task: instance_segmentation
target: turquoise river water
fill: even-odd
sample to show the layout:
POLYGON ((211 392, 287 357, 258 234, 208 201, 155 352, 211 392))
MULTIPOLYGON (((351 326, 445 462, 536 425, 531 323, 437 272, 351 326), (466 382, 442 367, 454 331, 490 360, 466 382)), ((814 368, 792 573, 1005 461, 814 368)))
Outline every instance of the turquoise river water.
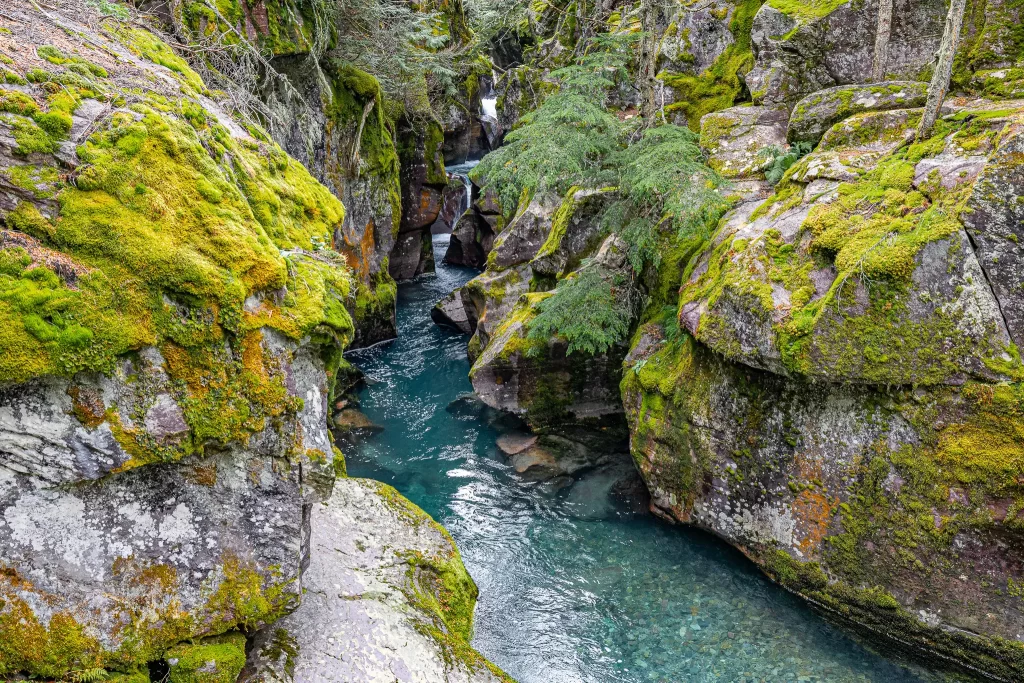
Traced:
POLYGON ((497 427, 479 415, 448 411, 449 403, 470 391, 465 337, 436 327, 428 316, 433 303, 472 277, 474 272, 441 264, 447 236, 435 237, 438 273, 398 287, 398 340, 348 355, 370 380, 360 393, 363 411, 385 430, 347 448, 349 474, 389 482, 450 530, 480 591, 473 645, 521 683, 729 681, 864 681, 892 683, 926 679, 866 650, 760 574, 744 557, 717 539, 700 532, 665 523, 611 494, 617 468, 595 470, 564 489, 522 479, 496 447, 497 427))

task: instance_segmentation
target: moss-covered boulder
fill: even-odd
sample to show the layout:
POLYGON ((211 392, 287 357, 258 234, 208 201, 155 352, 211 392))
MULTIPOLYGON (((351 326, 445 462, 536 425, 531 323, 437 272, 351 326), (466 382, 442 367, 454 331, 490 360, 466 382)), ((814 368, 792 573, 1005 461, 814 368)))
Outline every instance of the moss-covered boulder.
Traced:
MULTIPOLYGON (((488 333, 470 372, 474 390, 487 405, 521 416, 534 428, 561 428, 571 424, 596 425, 621 413, 617 387, 621 371, 621 360, 626 350, 624 345, 615 345, 601 353, 569 353, 568 343, 556 334, 550 338, 538 338, 530 333, 529 325, 538 313, 538 304, 554 294, 548 290, 519 295, 510 309, 502 314, 497 325, 488 333)), ((589 262, 580 269, 591 269, 606 281, 626 280, 631 270, 625 254, 625 244, 614 234, 607 237, 589 262)), ((581 271, 574 271, 566 277, 579 277, 581 271)))
POLYGON ((237 632, 206 638, 196 643, 182 644, 171 649, 166 656, 168 667, 167 680, 171 683, 234 683, 246 662, 246 639, 244 634, 237 632))
MULTIPOLYGON (((944 121, 931 140, 904 147, 917 116, 905 112, 906 127, 887 127, 895 114, 864 114, 836 127, 815 151, 792 168, 773 196, 761 203, 746 202, 727 215, 706 249, 691 264, 681 292, 681 323, 703 343, 735 361, 780 374, 838 382, 909 384, 959 383, 968 378, 995 380, 1019 376, 1020 368, 998 294, 987 277, 963 225, 981 173, 1007 174, 1009 156, 997 152, 998 139, 1014 130, 1017 114, 967 110, 944 121)), ((1012 257, 1017 247, 1003 246, 1012 257)))
MULTIPOLYGON (((878 14, 878 0, 861 3, 832 1, 767 0, 756 14, 751 34, 757 61, 746 77, 746 84, 755 103, 792 105, 811 93, 836 86, 868 83, 871 79, 878 14)), ((957 53, 953 90, 1000 98, 1015 97, 1024 60, 1015 31, 1021 21, 1021 9, 1017 3, 1000 1, 970 4, 957 53)), ((894 3, 892 29, 884 72, 887 79, 927 81, 943 29, 947 6, 932 0, 904 0, 894 3)))
MULTIPOLYGON (((699 5, 670 5, 661 10, 656 32, 658 41, 655 56, 655 70, 658 82, 655 98, 664 117, 678 125, 688 125, 696 132, 704 115, 731 107, 739 102, 748 101, 744 77, 754 64, 751 35, 751 26, 762 0, 717 0, 699 5)), ((618 24, 637 20, 635 13, 622 12, 618 24)))
POLYGON ((875 111, 921 107, 926 102, 926 83, 897 81, 874 84, 838 86, 808 95, 796 104, 789 119, 787 136, 790 142, 817 145, 823 135, 835 124, 855 114, 867 111, 875 111))
POLYGON ((82 15, 53 17, 20 0, 4 6, 0 48, 14 56, 3 67, 22 79, 0 90, 0 467, 0 675, 60 679, 100 667, 130 676, 180 643, 239 629, 252 632, 295 607, 310 503, 331 490, 333 449, 326 421, 333 372, 354 333, 355 278, 335 240, 346 215, 340 200, 260 130, 241 123, 216 104, 200 77, 155 34, 84 8, 82 15))
POLYGON ((297 610, 257 636, 242 680, 320 680, 353 681, 375 680, 381 670, 403 679, 414 672, 417 680, 433 683, 504 683, 512 680, 469 646, 477 591, 448 532, 390 486, 368 480, 339 479, 330 500, 313 508, 310 564, 303 575, 304 600, 297 610))
POLYGON ((986 164, 965 165, 935 164, 934 168, 922 167, 921 174, 938 172, 939 181, 945 184, 955 183, 964 175, 977 177, 965 210, 963 220, 987 280, 999 303, 1000 311, 1012 340, 1019 347, 1024 345, 1024 293, 1021 288, 1024 277, 1024 253, 1020 245, 1024 237, 1024 161, 1024 116, 997 110, 979 115, 980 120, 972 125, 983 126, 984 117, 1007 118, 1000 134, 988 142, 992 147, 986 164))
POLYGON ((701 134, 700 143, 708 156, 708 164, 723 177, 737 179, 763 177, 762 171, 767 159, 765 153, 772 150, 781 151, 786 145, 787 113, 785 109, 757 106, 737 106, 707 114, 701 118, 700 125, 701 134))

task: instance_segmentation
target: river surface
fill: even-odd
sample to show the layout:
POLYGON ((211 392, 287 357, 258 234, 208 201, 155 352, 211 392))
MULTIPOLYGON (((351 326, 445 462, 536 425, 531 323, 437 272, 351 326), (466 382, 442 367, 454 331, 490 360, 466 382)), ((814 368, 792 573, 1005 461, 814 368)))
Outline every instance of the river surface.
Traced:
POLYGON ((369 377, 370 385, 360 391, 363 412, 386 429, 347 448, 349 475, 387 481, 445 526, 452 534, 479 589, 473 646, 521 683, 620 683, 700 681, 868 681, 886 683, 926 680, 862 648, 793 597, 769 582, 741 554, 707 534, 665 523, 608 495, 614 477, 605 469, 583 477, 567 489, 522 479, 496 447, 497 427, 478 415, 449 411, 448 404, 471 390, 465 337, 436 327, 428 316, 433 303, 475 275, 474 271, 442 265, 447 235, 435 236, 438 273, 398 287, 398 340, 347 356, 369 377))

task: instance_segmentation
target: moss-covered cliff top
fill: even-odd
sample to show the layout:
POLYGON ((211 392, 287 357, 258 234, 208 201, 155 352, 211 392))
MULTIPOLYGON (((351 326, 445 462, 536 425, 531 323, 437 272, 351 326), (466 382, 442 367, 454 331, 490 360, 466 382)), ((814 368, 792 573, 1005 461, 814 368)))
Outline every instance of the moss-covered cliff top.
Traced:
POLYGON ((6 199, 0 213, 5 228, 0 255, 0 382, 17 382, 41 375, 69 375, 82 370, 109 371, 118 356, 143 346, 171 343, 192 349, 267 326, 297 340, 313 334, 343 346, 351 334, 351 321, 339 301, 350 292, 349 270, 329 247, 345 212, 339 201, 301 166, 256 130, 248 132, 213 103, 200 78, 153 33, 106 18, 86 39, 62 34, 39 12, 23 12, 24 22, 7 21, 0 48, 8 58, 6 83, 0 90, 0 176, 6 199))

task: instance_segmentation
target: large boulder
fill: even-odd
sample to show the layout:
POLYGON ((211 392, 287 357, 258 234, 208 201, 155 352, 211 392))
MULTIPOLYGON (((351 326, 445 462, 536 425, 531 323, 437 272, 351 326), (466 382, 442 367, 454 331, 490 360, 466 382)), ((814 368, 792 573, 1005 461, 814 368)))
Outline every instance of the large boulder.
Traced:
MULTIPOLYGON (((774 106, 781 105, 792 107, 798 100, 811 93, 836 86, 869 82, 871 76, 878 11, 878 0, 871 0, 861 5, 840 2, 808 3, 773 0, 762 5, 754 19, 751 35, 756 62, 753 68, 746 76, 746 82, 755 103, 774 106)), ((942 33, 945 11, 944 3, 931 0, 898 0, 894 3, 892 29, 886 75, 907 80, 916 80, 932 60, 942 33)))
POLYGON ((475 328, 475 320, 470 320, 467 310, 462 300, 461 290, 455 290, 438 302, 431 310, 431 318, 436 324, 453 328, 466 334, 472 334, 475 328))
MULTIPOLYGON (((568 343, 562 338, 539 339, 530 335, 529 323, 538 313, 538 304, 554 294, 550 292, 533 292, 517 296, 513 305, 502 313, 497 324, 482 337, 480 321, 475 338, 486 339, 469 373, 475 392, 486 404, 522 417, 535 429, 570 424, 599 424, 604 420, 621 414, 618 384, 621 373, 621 360, 626 348, 616 345, 602 353, 568 353, 568 343)), ((609 282, 620 279, 626 281, 631 269, 625 254, 625 244, 614 234, 607 237, 586 268, 591 268, 609 282)))
POLYGON ((477 591, 449 534, 429 516, 386 484, 360 479, 339 479, 329 500, 313 507, 310 562, 303 575, 303 601, 299 608, 256 637, 241 681, 354 681, 413 680, 428 683, 499 683, 512 681, 469 646, 477 591))
POLYGON ((472 180, 471 193, 473 199, 467 211, 463 213, 454 227, 448 248, 444 257, 445 263, 483 269, 494 244, 495 236, 502 231, 507 223, 495 194, 486 188, 481 189, 478 184, 486 182, 481 178, 477 177, 472 180))
POLYGON ((998 380, 1013 376, 1017 363, 998 294, 989 283, 964 227, 967 199, 975 193, 980 173, 1011 174, 1006 157, 992 148, 1001 131, 1014 125, 1005 117, 985 117, 974 126, 942 128, 931 140, 904 151, 893 151, 912 133, 917 115, 903 112, 906 125, 890 127, 896 111, 855 116, 826 135, 819 149, 799 162, 769 200, 742 204, 725 217, 706 249, 691 265, 680 295, 680 323, 699 340, 732 360, 783 375, 837 382, 909 384, 961 383, 967 379, 998 380))
POLYGON ((708 154, 708 164, 725 178, 751 178, 760 175, 766 160, 764 152, 774 149, 782 152, 786 145, 787 113, 785 109, 757 106, 738 106, 707 114, 700 120, 701 146, 708 154))
POLYGON ((488 254, 493 247, 494 231, 489 223, 475 208, 471 208, 459 218, 453 229, 444 258, 445 264, 481 268, 485 267, 488 254))
POLYGON ((808 143, 814 147, 833 125, 855 114, 867 111, 914 108, 924 106, 927 93, 927 84, 918 82, 887 82, 874 84, 838 86, 814 93, 800 100, 793 109, 788 126, 788 140, 793 143, 808 143))
MULTIPOLYGON (((962 174, 977 175, 973 192, 968 200, 963 219, 987 281, 998 301, 1001 314, 1013 342, 1019 347, 1024 345, 1024 291, 1020 288, 1024 278, 1024 248, 1020 245, 1024 238, 1024 162, 1024 116, 1018 114, 1008 120, 984 164, 977 163, 973 168, 957 163, 957 158, 937 158, 934 170, 939 170, 942 183, 957 182, 962 174), (943 166, 956 168, 954 173, 941 173, 943 166)), ((933 169, 925 168, 926 177, 930 177, 933 169)))
MULTIPOLYGON (((837 0, 825 2, 793 2, 789 0, 770 0, 759 8, 750 33, 756 62, 744 79, 756 104, 792 106, 810 93, 837 86, 868 83, 872 78, 879 0, 856 3, 837 0)), ((1001 98, 1012 97, 1021 80, 1021 57, 1013 31, 1021 22, 1021 8, 1014 3, 999 0, 975 11, 965 23, 958 49, 954 90, 966 90, 1001 98)), ((946 4, 932 0, 898 0, 894 3, 891 33, 884 73, 887 79, 926 81, 945 25, 946 4)))

